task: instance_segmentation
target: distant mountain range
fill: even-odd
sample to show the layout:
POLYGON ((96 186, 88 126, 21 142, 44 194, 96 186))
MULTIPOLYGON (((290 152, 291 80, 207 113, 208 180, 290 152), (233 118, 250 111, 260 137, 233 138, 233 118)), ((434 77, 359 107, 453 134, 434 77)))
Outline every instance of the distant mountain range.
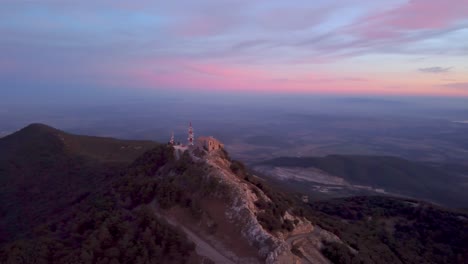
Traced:
MULTIPOLYGON (((323 200, 311 202, 304 201, 304 190, 308 188, 307 174, 297 174, 290 185, 280 186, 284 181, 271 176, 264 178, 238 161, 232 160, 224 149, 208 151, 201 145, 189 148, 185 153, 179 153, 170 145, 147 141, 135 141, 74 135, 40 124, 33 124, 0 140, 0 263, 463 263, 468 260, 468 214, 462 210, 448 209, 414 199, 375 195, 323 200)), ((285 168, 282 174, 289 177, 293 171, 287 168, 313 168, 315 180, 325 186, 331 181, 337 186, 362 184, 392 190, 429 195, 425 188, 443 191, 448 185, 439 179, 441 167, 415 163, 390 157, 330 156, 323 158, 292 159, 288 158, 275 159, 256 166, 285 168)), ((455 178, 454 173, 464 169, 451 167, 444 172, 455 178)), ((450 178, 447 182, 456 185, 458 181, 450 178)))
POLYGON ((292 184, 302 184, 304 192, 313 192, 314 186, 323 186, 325 190, 332 190, 328 193, 347 190, 352 191, 345 196, 356 193, 351 190, 371 193, 385 193, 427 200, 453 207, 468 207, 468 166, 415 162, 396 157, 384 156, 338 155, 331 155, 323 157, 282 157, 258 163, 253 167, 281 180, 281 175, 289 172, 295 174, 290 177, 284 176, 283 180, 292 184), (316 180, 318 174, 330 178, 338 178, 343 180, 336 182, 321 182, 316 180), (293 177, 301 174, 302 178, 293 177), (287 170, 279 170, 280 167, 287 170), (308 191, 306 185, 310 187, 308 191))

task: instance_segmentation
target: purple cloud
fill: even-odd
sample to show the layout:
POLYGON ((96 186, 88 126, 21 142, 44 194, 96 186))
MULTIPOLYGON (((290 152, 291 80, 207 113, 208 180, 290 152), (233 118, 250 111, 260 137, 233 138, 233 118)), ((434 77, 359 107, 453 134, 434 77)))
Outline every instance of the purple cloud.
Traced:
POLYGON ((454 89, 459 90, 468 90, 468 82, 455 82, 453 83, 449 83, 441 85, 442 87, 454 89))
MULTIPOLYGON (((466 43, 468 19, 468 0, 426 1, 421 0, 405 1, 396 0, 382 1, 359 0, 341 1, 337 0, 295 1, 202 0, 198 1, 186 0, 167 2, 144 0, 126 1, 122 0, 78 1, 46 0, 42 1, 0 0, 2 7, 0 11, 0 81, 16 80, 43 81, 81 82, 85 80, 101 84, 108 82, 114 84, 117 79, 123 83, 133 84, 139 76, 152 80, 153 75, 173 74, 171 81, 176 88, 181 73, 196 77, 210 75, 202 65, 216 65, 211 68, 234 69, 251 68, 265 73, 256 75, 281 80, 297 80, 306 84, 310 79, 301 77, 312 71, 323 72, 324 78, 314 78, 312 82, 331 80, 352 85, 360 81, 363 76, 355 76, 353 70, 372 71, 383 63, 377 60, 369 62, 367 66, 357 65, 350 69, 342 68, 339 62, 362 56, 397 54, 404 58, 399 63, 406 63, 412 56, 427 57, 445 55, 449 63, 459 70, 464 69, 457 60, 450 61, 451 56, 463 56, 468 54, 466 43)), ((426 73, 447 73, 453 68, 429 67, 417 69, 426 73)), ((241 74, 253 79, 253 74, 241 74)), ((458 79, 453 82, 465 82, 458 79)), ((380 77, 386 81, 390 78, 380 77)))
POLYGON ((445 73, 449 72, 452 68, 453 67, 428 67, 426 68, 419 68, 418 71, 425 73, 434 73, 436 74, 441 73, 445 73))

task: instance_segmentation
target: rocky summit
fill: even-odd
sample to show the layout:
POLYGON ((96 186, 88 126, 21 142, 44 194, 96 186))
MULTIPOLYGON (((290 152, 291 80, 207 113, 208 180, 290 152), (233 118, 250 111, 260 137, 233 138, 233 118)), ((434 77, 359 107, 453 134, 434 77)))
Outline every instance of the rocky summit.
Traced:
MULTIPOLYGON (((197 222, 191 222, 187 227, 193 229, 202 226, 218 226, 216 232, 202 234, 216 249, 235 263, 329 263, 321 253, 322 241, 330 241, 342 243, 337 236, 314 225, 304 217, 296 215, 292 207, 284 197, 268 188, 263 181, 247 171, 241 163, 231 160, 218 140, 211 138, 203 138, 194 146, 188 147, 183 154, 179 153, 175 156, 179 163, 189 164, 204 172, 199 175, 194 174, 190 177, 199 177, 205 186, 213 186, 208 194, 201 194, 199 189, 190 195, 190 199, 197 199, 200 205, 201 216, 197 222), (243 240, 251 249, 232 248, 232 244, 243 240), (280 205, 274 203, 279 199, 284 199, 280 205), (206 148, 212 144, 221 147, 215 148, 206 148), (256 255, 244 254, 256 251, 256 255), (269 207, 274 207, 272 212, 269 207), (277 222, 278 226, 274 226, 277 222)), ((185 171, 180 174, 170 173, 164 177, 181 177, 185 171)), ((172 215, 169 211, 166 215, 172 215)), ((190 215, 186 211, 184 215, 190 215)), ((178 211, 179 215, 184 214, 178 211)))

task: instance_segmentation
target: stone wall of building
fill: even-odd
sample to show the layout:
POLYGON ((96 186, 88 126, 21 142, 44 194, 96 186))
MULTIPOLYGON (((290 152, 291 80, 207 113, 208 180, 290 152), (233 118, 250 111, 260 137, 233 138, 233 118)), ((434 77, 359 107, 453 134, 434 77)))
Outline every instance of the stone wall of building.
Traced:
POLYGON ((224 148, 224 146, 221 142, 216 139, 212 137, 199 137, 197 140, 197 144, 202 147, 209 152, 212 151, 218 150, 224 148))

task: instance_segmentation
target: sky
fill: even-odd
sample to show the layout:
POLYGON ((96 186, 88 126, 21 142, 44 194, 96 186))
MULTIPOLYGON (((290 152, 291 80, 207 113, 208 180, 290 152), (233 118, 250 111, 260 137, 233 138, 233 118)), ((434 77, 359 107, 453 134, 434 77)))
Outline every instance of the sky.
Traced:
POLYGON ((355 95, 442 96, 468 97, 468 0, 378 0, 298 0, 292 1, 254 0, 176 0, 172 1, 128 0, 0 0, 0 96, 6 101, 69 97, 84 98, 135 93, 141 94, 159 92, 197 92, 321 94, 355 95))

